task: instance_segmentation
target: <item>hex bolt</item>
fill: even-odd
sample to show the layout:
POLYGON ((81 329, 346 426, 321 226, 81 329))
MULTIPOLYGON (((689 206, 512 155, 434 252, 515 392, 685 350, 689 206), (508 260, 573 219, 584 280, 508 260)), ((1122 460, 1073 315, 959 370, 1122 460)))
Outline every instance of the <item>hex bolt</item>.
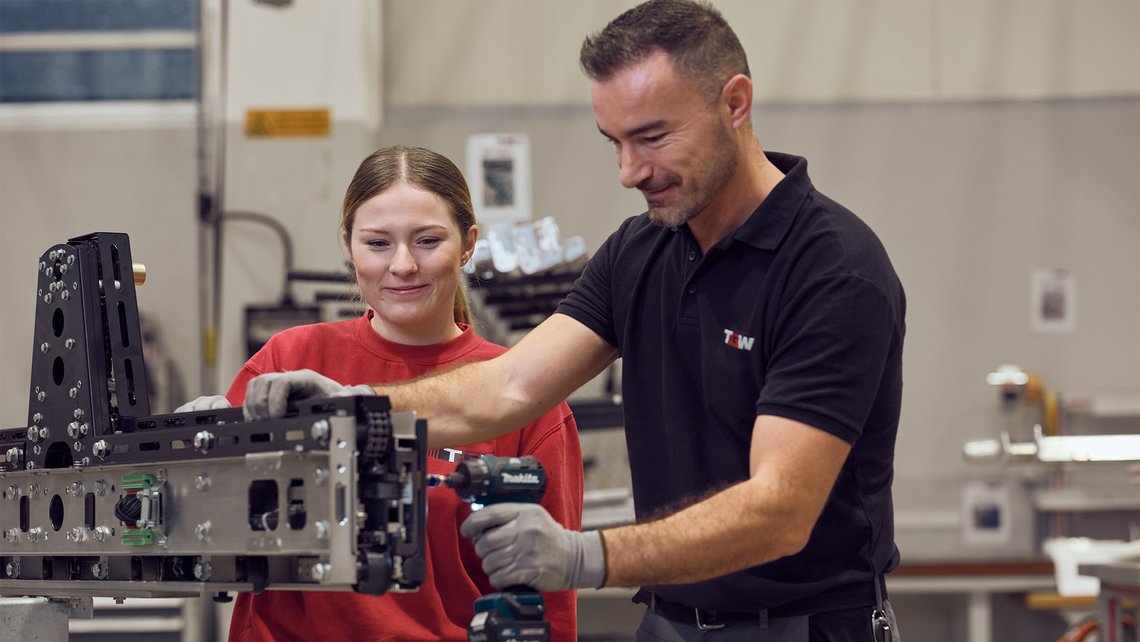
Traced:
POLYGON ((101 560, 92 564, 91 571, 92 575, 95 579, 104 580, 109 576, 109 572, 108 565, 103 563, 101 560))
POLYGON ((67 273, 68 271, 68 266, 66 265, 61 265, 59 268, 60 274, 63 275, 67 273))
POLYGON ((67 264, 72 266, 75 262, 75 256, 70 254, 67 257, 67 264))
POLYGON ((19 538, 19 530, 16 528, 12 528, 4 531, 4 539, 10 543, 16 543, 19 538))
POLYGON ((39 261, 39 270, 43 271, 44 270, 46 269, 46 262, 42 261, 39 261))
POLYGON ((311 574, 313 579, 319 582, 322 582, 330 578, 332 573, 331 565, 327 563, 320 563, 312 565, 311 574))
POLYGON ((205 541, 210 538, 212 527, 211 523, 208 519, 207 521, 197 524, 194 531, 196 538, 200 541, 205 541))
POLYGON ((215 437, 210 431, 203 430, 194 435, 193 444, 196 449, 203 453, 207 453, 215 445, 215 437))
POLYGON ((105 440, 99 440, 93 444, 92 449, 93 454, 99 459, 102 460, 108 454, 109 446, 105 440))
POLYGON ((200 474, 195 477, 195 488, 201 492, 206 492, 210 487, 212 483, 211 477, 207 474, 200 474))
POLYGON ((32 418, 33 424, 38 424, 42 422, 43 421, 43 417, 42 413, 37 412, 35 413, 34 413, 32 418))
POLYGON ((70 292, 66 290, 64 290, 61 294, 61 299, 65 301, 69 300, 70 296, 70 292))
POLYGON ((76 497, 84 495, 85 489, 84 484, 80 481, 74 481, 66 487, 66 493, 70 496, 76 497))
MULTIPOLYGON (((33 445, 33 453, 38 456, 42 453, 42 447, 38 444, 33 445)), ((30 470, 33 469, 35 466, 33 462, 28 462, 26 467, 30 470)))
MULTIPOLYGON (((76 408, 73 412, 73 417, 78 420, 84 418, 84 412, 82 408, 76 408)), ((72 339, 68 341, 73 341, 72 339)))
POLYGON ((69 437, 73 439, 77 439, 79 435, 79 424, 76 420, 68 424, 67 432, 69 437))
POLYGON ((47 342, 43 342, 40 346, 40 351, 45 354, 49 352, 50 350, 50 344, 47 342))
POLYGON ((327 521, 319 520, 314 523, 315 537, 319 540, 326 540, 329 536, 329 525, 327 521))
POLYGON ((46 539, 45 534, 42 528, 36 527, 28 530, 28 537, 30 541, 34 543, 38 543, 41 539, 46 539))
POLYGON ((323 443, 328 440, 331 429, 330 425, 326 419, 315 421, 311 428, 311 436, 313 439, 323 443))
POLYGON ((100 479, 95 482, 94 487, 94 491, 96 495, 101 497, 105 495, 107 491, 108 486, 105 480, 100 479))
POLYGON ((76 527, 68 531, 66 538, 77 543, 85 542, 88 539, 87 530, 82 527, 76 527))
POLYGON ((35 444, 39 439, 39 429, 34 426, 28 428, 27 435, 27 439, 35 444))
POLYGON ((69 389, 69 394, 70 398, 74 399, 77 397, 78 391, 77 387, 73 387, 69 389))
POLYGON ((16 560, 11 560, 6 566, 6 572, 7 576, 14 579, 19 578, 21 569, 20 568, 20 562, 16 560))
POLYGON ((76 452, 81 452, 83 447, 83 443, 80 441, 75 441, 73 444, 73 450, 76 452))
POLYGON ((46 395, 47 394, 43 391, 39 391, 37 394, 37 400, 41 402, 45 401, 46 395))
POLYGON ((104 526, 99 526, 94 529, 93 535, 94 539, 100 542, 104 542, 111 535, 111 531, 108 527, 104 526))
POLYGON ((35 483, 32 483, 28 485, 26 492, 27 496, 32 499, 36 498, 38 496, 40 489, 39 485, 35 483))
POLYGON ((49 439, 50 433, 48 427, 44 426, 39 429, 39 437, 41 441, 45 441, 49 439))
POLYGON ((88 436, 89 431, 89 425, 85 422, 80 422, 78 432, 80 437, 88 436))
POLYGON ((16 484, 12 484, 7 487, 5 494, 7 498, 13 500, 18 499, 21 493, 20 487, 16 484))
POLYGON ((18 464, 21 462, 23 455, 23 451, 18 447, 13 447, 7 450, 6 457, 7 463, 14 464, 18 464))
POLYGON ((202 561, 195 563, 193 571, 195 579, 197 579, 204 582, 209 580, 212 575, 212 568, 210 563, 202 561))
POLYGON ((53 298, 51 293, 50 292, 44 295, 44 301, 47 305, 51 303, 53 298))

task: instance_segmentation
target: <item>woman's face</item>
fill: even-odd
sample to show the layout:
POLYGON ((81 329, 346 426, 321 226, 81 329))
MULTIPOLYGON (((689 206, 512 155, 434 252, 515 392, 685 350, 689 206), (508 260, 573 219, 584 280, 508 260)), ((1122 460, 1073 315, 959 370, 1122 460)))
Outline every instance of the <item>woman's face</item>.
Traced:
POLYGON ((375 312, 371 324, 382 337, 395 342, 411 345, 426 345, 446 341, 458 335, 459 331, 454 321, 454 300, 463 259, 474 247, 477 231, 474 225, 464 239, 446 203, 435 194, 407 183, 400 183, 362 203, 356 211, 347 246, 364 300, 375 312))

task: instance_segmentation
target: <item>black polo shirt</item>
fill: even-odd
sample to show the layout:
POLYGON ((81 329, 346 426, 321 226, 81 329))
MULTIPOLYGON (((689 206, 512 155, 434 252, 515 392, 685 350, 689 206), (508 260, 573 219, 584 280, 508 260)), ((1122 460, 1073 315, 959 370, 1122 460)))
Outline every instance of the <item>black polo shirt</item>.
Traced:
POLYGON ((655 226, 645 214, 626 220, 596 253, 558 311, 580 321, 619 350, 623 358, 623 401, 636 511, 639 521, 669 513, 748 477, 750 441, 757 415, 778 415, 811 425, 850 442, 853 448, 805 549, 798 554, 701 583, 650 588, 661 598, 687 606, 721 610, 811 612, 872 603, 873 576, 897 566, 898 553, 894 544, 891 486, 901 396, 905 301, 902 287, 878 238, 857 216, 813 188, 804 158, 768 152, 768 157, 786 176, 743 225, 703 254, 687 226, 672 229, 655 226))

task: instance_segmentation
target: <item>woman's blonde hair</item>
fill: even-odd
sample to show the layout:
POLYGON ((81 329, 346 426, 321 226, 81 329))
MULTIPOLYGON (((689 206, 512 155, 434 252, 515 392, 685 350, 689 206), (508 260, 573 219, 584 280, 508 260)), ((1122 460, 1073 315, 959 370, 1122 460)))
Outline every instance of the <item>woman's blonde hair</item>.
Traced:
MULTIPOLYGON (((351 233, 357 209, 366 201, 400 183, 406 183, 433 193, 445 202, 460 231, 461 243, 465 243, 470 229, 475 225, 475 215, 468 185, 459 169, 446 157, 430 150, 416 147, 393 146, 378 150, 363 160, 347 188, 342 207, 341 230, 345 244, 351 248, 351 233)), ((463 279, 459 278, 454 303, 454 321, 473 326, 473 319, 463 279)))

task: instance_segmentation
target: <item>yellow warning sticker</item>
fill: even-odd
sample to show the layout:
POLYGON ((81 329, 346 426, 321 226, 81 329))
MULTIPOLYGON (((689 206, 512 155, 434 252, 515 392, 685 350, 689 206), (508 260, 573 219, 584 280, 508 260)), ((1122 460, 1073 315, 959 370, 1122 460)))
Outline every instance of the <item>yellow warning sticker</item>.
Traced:
POLYGON ((248 138, 296 137, 328 137, 330 133, 330 110, 326 108, 318 109, 251 109, 246 111, 245 131, 248 138))

